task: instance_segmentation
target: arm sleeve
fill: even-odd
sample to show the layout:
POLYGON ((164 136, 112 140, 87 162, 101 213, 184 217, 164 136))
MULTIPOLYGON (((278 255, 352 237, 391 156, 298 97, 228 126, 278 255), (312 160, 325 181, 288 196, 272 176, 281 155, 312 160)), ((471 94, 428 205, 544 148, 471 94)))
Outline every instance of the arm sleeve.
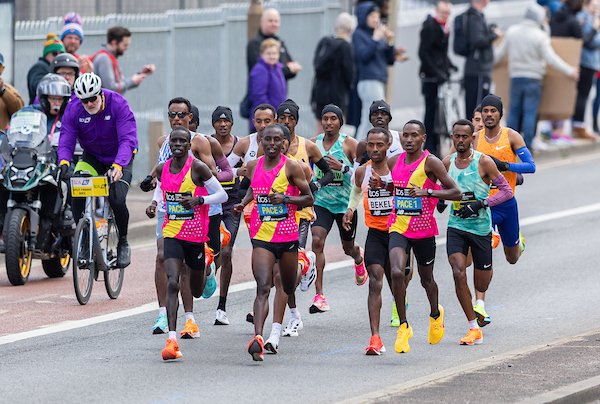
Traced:
POLYGON ((323 177, 319 180, 318 181, 322 187, 325 186, 330 183, 334 179, 334 175, 333 172, 329 166, 326 162, 324 158, 322 158, 318 161, 317 161, 316 165, 323 173, 323 177))
POLYGON ((513 197, 513 193, 511 188, 507 181, 503 175, 500 175, 491 181, 498 188, 499 192, 492 196, 488 198, 488 206, 493 207, 491 206, 496 206, 511 199, 513 197))
POLYGON ((119 106, 116 125, 119 147, 115 158, 114 163, 122 167, 127 166, 130 162, 136 149, 138 144, 137 139, 137 128, 134 115, 126 101, 123 106, 119 106))
POLYGON ((532 155, 527 147, 523 146, 515 152, 521 161, 521 163, 509 163, 509 171, 520 173, 535 173, 536 169, 536 165, 532 155))
POLYGON ((70 164, 72 159, 76 144, 77 136, 76 120, 74 116, 73 109, 74 103, 69 103, 66 108, 65 112, 61 121, 61 133, 59 138, 58 151, 58 158, 59 164, 64 161, 70 164))
POLYGON ((155 188, 153 194, 152 200, 157 202, 159 205, 163 197, 162 195, 161 182, 159 181, 158 180, 155 188))
POLYGON ((351 193, 347 208, 356 211, 357 207, 358 207, 362 199, 363 195, 361 188, 358 187, 354 184, 353 184, 351 193))
POLYGON ((217 174, 217 180, 221 182, 226 182, 232 180, 234 176, 233 171, 229 163, 227 158, 223 155, 219 160, 214 163, 218 166, 220 170, 217 174))
POLYGON ((208 194, 207 196, 203 196, 204 204, 220 204, 225 203, 228 199, 227 194, 217 179, 212 175, 211 178, 203 182, 205 187, 206 187, 208 194))
POLYGON ((232 152, 227 158, 228 164, 229 162, 230 167, 235 167, 241 159, 241 156, 239 156, 236 154, 232 152))

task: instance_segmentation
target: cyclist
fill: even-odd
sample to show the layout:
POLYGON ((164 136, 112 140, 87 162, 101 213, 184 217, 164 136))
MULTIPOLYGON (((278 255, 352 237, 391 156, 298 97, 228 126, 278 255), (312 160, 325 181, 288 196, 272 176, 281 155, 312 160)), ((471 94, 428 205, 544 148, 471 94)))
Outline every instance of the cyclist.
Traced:
MULTIPOLYGON (((93 176, 109 174, 111 181, 108 200, 112 208, 119 233, 119 239, 117 247, 117 267, 124 268, 130 264, 131 257, 130 248, 127 240, 129 213, 126 203, 126 198, 132 177, 132 165, 138 143, 136 122, 132 111, 124 97, 115 92, 102 88, 101 79, 93 73, 85 73, 74 82, 74 91, 77 98, 68 104, 63 117, 58 149, 58 158, 60 166, 61 177, 65 177, 74 153, 77 140, 83 149, 83 154, 75 167, 74 175, 79 176, 82 171, 89 171, 93 176)), ((73 198, 72 208, 76 222, 80 219, 84 210, 84 198, 73 198)))

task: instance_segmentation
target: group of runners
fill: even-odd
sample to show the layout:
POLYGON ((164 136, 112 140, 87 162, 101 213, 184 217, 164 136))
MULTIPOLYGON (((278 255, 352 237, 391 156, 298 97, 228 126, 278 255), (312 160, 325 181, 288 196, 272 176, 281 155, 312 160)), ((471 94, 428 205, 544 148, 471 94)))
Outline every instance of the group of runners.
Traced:
POLYGON ((149 217, 157 217, 157 253, 155 277, 159 311, 152 333, 169 335, 161 356, 165 361, 182 357, 177 340, 177 312, 181 293, 186 319, 180 338, 195 338, 200 334, 193 313, 193 297, 210 297, 216 290, 216 273, 220 274, 219 296, 214 325, 229 325, 226 306, 232 271, 233 246, 243 217, 252 241, 252 269, 257 285, 255 302, 246 320, 254 323, 254 333, 247 350, 255 361, 262 361, 264 352, 278 353, 280 336, 297 336, 304 326, 295 298, 297 287, 306 292, 315 281, 315 294, 309 313, 321 313, 331 310, 324 294, 325 242, 335 222, 344 252, 354 260, 354 282, 359 286, 369 283, 368 305, 371 333, 366 355, 378 355, 386 351, 379 332, 384 276, 394 298, 391 325, 399 328, 394 346, 397 353, 408 353, 413 332, 406 314, 406 288, 412 277, 410 254, 415 256, 416 268, 430 304, 428 343, 437 345, 444 337, 444 309, 439 302, 434 270, 438 229, 434 211, 445 212, 448 200, 447 257, 453 273, 457 297, 468 321, 468 330, 460 345, 475 345, 484 341, 481 328, 492 322, 485 308, 485 294, 493 277, 492 248, 501 238, 507 262, 515 265, 525 248, 519 229, 518 212, 514 191, 521 174, 535 172, 535 163, 520 134, 499 124, 504 110, 500 98, 488 94, 474 113, 472 121, 459 119, 452 127, 452 152, 442 161, 422 148, 427 137, 422 122, 413 119, 404 124, 400 133, 389 128, 392 117, 390 106, 383 100, 374 101, 370 109, 371 131, 362 143, 342 133, 343 117, 341 109, 331 104, 322 108, 323 133, 310 140, 296 133, 300 107, 290 98, 277 107, 262 103, 254 110, 255 133, 239 138, 232 134, 233 116, 231 109, 219 105, 212 114, 213 135, 197 134, 198 110, 183 97, 169 101, 168 114, 172 132, 160 140, 158 164, 140 185, 145 192, 155 188, 153 200, 146 212, 149 217), (355 240, 358 221, 357 207, 363 203, 365 224, 368 229, 364 250, 355 240), (266 341, 262 336, 269 309, 269 294, 275 286, 272 328, 266 341), (475 301, 467 281, 467 269, 472 263, 475 301), (283 327, 287 304, 290 310, 288 324, 283 327), (309 231, 312 236, 312 246, 306 246, 309 231))

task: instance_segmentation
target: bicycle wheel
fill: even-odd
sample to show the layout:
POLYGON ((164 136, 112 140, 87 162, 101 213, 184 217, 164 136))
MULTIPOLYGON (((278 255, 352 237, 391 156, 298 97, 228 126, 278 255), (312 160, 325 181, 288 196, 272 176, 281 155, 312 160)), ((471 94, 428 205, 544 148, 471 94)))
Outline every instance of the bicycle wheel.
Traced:
POLYGON ((73 278, 75 293, 78 301, 81 305, 85 305, 89 300, 92 290, 94 281, 95 267, 92 246, 90 242, 91 231, 92 231, 90 222, 88 218, 82 218, 76 228, 74 239, 73 258, 73 278))
POLYGON ((108 229, 107 236, 103 242, 102 246, 106 254, 107 269, 104 273, 104 280, 105 286, 108 296, 112 299, 116 299, 119 295, 122 287, 124 275, 124 268, 116 268, 117 254, 117 246, 119 237, 119 233, 113 218, 112 217, 112 211, 108 223, 108 229))

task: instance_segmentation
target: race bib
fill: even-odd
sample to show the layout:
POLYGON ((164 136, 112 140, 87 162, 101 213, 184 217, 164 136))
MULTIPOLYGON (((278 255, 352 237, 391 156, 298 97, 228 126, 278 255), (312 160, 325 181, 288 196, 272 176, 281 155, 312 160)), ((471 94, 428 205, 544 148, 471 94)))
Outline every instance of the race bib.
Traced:
POLYGON ((286 204, 271 204, 268 195, 263 194, 261 195, 257 195, 257 207, 260 220, 264 222, 277 222, 282 221, 288 218, 288 210, 286 204))
POLYGON ((394 206, 397 215, 410 216, 420 216, 422 213, 422 199, 418 197, 417 198, 413 198, 409 196, 409 188, 395 188, 394 202, 394 206))
MULTIPOLYGON (((476 200, 474 193, 475 192, 463 192, 462 196, 460 201, 453 201, 452 203, 454 216, 458 216, 458 211, 462 208, 468 203, 471 202, 475 202, 476 200)), ((476 217, 479 215, 478 212, 474 214, 469 217, 476 217)))
MULTIPOLYGON (((341 171, 333 170, 332 171, 334 175, 334 179, 331 182, 326 185, 327 187, 332 186, 336 187, 340 187, 344 185, 344 175, 341 171)), ((316 180, 320 180, 323 176, 323 172, 317 168, 316 171, 316 180)))
POLYGON ((235 177, 232 181, 224 182, 220 182, 221 185, 223 189, 227 192, 234 190, 236 183, 236 179, 235 177))
POLYGON ((186 209, 180 202, 184 196, 191 196, 190 192, 181 193, 169 192, 165 192, 166 206, 166 213, 169 220, 190 220, 194 218, 194 209, 186 209))
POLYGON ((392 193, 384 189, 373 189, 369 188, 367 191, 368 203, 369 211, 372 216, 387 216, 391 214, 393 206, 393 200, 392 193))

